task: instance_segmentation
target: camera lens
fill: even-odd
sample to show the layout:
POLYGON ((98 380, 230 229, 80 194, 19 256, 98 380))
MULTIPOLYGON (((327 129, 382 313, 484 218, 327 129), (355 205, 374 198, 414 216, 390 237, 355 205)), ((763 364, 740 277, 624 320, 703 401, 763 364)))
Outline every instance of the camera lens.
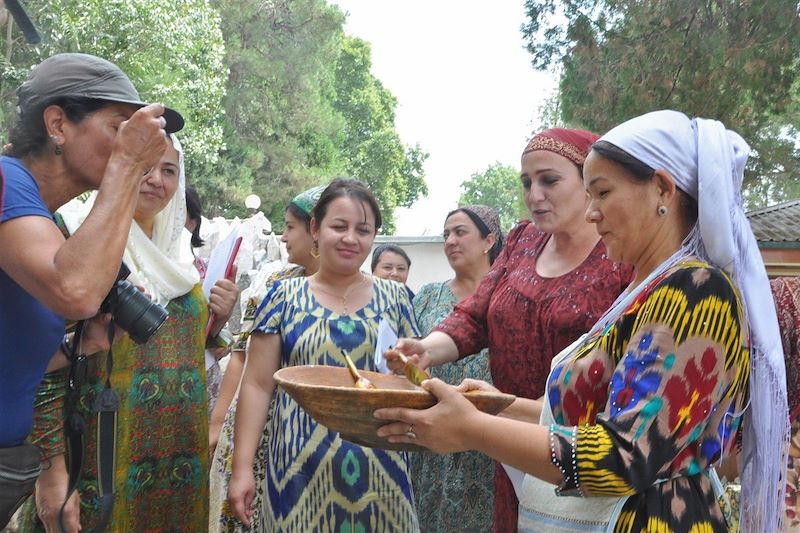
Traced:
POLYGON ((129 333, 130 337, 138 344, 145 344, 164 322, 168 316, 168 312, 162 307, 149 299, 127 280, 117 282, 116 289, 116 301, 112 313, 116 324, 129 333))

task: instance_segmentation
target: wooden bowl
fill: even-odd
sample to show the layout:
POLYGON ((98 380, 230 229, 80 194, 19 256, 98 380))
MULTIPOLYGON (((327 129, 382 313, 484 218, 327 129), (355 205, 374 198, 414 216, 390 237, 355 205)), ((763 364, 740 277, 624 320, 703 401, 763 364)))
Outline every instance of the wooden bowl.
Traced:
MULTIPOLYGON (((289 367, 278 370, 274 375, 275 380, 314 420, 332 430, 339 432, 343 439, 364 446, 395 450, 421 451, 425 449, 416 445, 392 443, 377 436, 377 429, 387 422, 375 419, 373 414, 376 409, 387 407, 402 407, 414 409, 426 409, 438 402, 433 395, 410 382, 404 377, 361 370, 361 375, 371 381, 378 389, 365 389, 355 388, 353 379, 345 367, 311 365, 289 367)), ((508 394, 476 391, 464 394, 479 410, 492 414, 497 414, 513 402, 516 396, 508 394)))

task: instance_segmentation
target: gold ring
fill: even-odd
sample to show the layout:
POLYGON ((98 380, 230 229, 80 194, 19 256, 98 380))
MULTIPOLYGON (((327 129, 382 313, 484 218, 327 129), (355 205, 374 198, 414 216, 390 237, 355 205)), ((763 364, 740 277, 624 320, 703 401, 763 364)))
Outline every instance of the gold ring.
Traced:
POLYGON ((406 436, 410 439, 416 439, 417 437, 414 431, 413 430, 413 424, 410 424, 407 431, 406 432, 406 436))

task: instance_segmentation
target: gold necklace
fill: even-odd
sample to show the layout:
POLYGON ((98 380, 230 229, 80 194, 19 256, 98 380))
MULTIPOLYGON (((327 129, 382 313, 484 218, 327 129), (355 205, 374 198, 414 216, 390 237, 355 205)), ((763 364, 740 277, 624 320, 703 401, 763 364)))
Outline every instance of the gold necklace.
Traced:
POLYGON ((361 277, 358 281, 354 282, 347 287, 343 294, 337 294, 322 287, 317 278, 314 279, 314 288, 334 297, 339 297, 342 302, 343 314, 348 316, 349 312, 347 304, 347 299, 351 292, 365 283, 369 277, 362 273, 360 273, 361 277))

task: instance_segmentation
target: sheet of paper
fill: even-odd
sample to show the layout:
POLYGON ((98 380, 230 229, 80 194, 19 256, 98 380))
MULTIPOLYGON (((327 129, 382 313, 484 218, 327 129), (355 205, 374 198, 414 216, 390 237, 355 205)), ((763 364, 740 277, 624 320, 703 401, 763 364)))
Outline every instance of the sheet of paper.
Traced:
POLYGON ((216 361, 216 359, 213 353, 209 350, 205 350, 205 365, 206 371, 213 366, 216 361))
POLYGON ((504 463, 501 463, 508 476, 511 481, 516 494, 518 500, 522 500, 522 491, 524 478, 526 474, 519 470, 504 463))
POLYGON ((224 278, 226 269, 233 251, 235 243, 239 233, 238 228, 239 224, 237 220, 231 224, 231 229, 226 238, 219 243, 212 251, 210 255, 203 286, 204 293, 207 299, 209 298, 211 289, 217 281, 224 278))
POLYGON ((374 360, 375 366, 379 372, 388 374, 390 371, 383 355, 384 351, 395 345, 398 340, 398 336, 391 326, 386 320, 382 318, 379 323, 375 354, 374 355, 374 360))

